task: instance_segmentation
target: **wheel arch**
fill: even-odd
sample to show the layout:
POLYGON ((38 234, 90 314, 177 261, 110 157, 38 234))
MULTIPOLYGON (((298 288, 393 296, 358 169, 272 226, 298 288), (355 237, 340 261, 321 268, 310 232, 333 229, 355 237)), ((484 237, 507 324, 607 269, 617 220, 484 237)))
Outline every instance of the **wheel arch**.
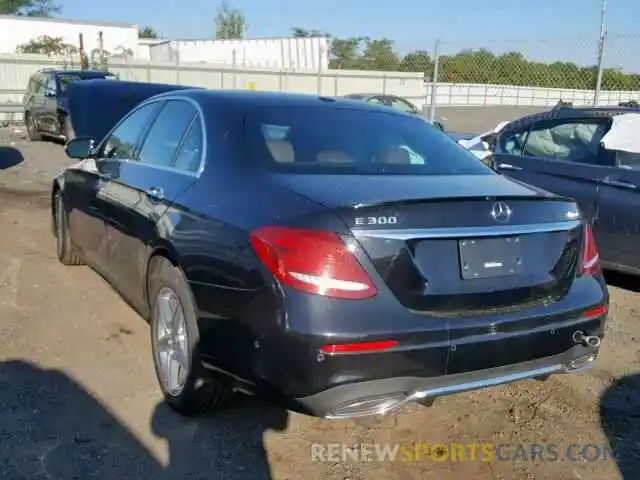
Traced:
POLYGON ((165 240, 161 240, 151 246, 151 252, 146 262, 144 273, 144 301, 149 313, 151 308, 149 295, 150 293, 150 287, 151 271, 153 262, 159 257, 165 258, 184 275, 184 272, 181 267, 179 260, 179 256, 177 251, 170 243, 165 240))
POLYGON ((51 192, 51 198, 50 196, 51 205, 50 209, 51 213, 51 223, 52 233, 55 234, 57 225, 56 224, 56 197, 58 193, 62 191, 62 185, 60 180, 56 178, 53 182, 51 192))

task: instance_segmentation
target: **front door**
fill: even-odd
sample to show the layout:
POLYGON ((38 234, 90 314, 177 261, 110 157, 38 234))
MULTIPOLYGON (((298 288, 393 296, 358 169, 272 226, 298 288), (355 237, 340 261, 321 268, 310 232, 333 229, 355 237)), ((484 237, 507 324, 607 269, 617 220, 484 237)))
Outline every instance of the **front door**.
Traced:
POLYGON ((117 178, 112 179, 106 222, 109 238, 109 247, 106 253, 109 275, 133 303, 140 308, 144 308, 144 292, 146 265, 151 250, 159 239, 167 236, 172 225, 167 226, 161 221, 176 200, 195 180, 199 164, 190 170, 181 167, 180 153, 184 151, 183 143, 195 134, 202 138, 201 125, 196 108, 187 100, 176 100, 148 102, 143 108, 157 108, 159 112, 128 161, 121 162, 117 178))

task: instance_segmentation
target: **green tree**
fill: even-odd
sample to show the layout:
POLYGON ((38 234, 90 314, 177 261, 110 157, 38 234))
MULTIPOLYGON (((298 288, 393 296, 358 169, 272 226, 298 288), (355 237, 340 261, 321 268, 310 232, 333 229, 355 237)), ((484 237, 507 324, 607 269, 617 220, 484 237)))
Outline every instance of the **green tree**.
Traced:
POLYGON ((330 68, 345 69, 361 69, 360 46, 364 39, 360 37, 353 37, 351 38, 343 39, 333 38, 331 45, 331 49, 330 68))
POLYGON ((360 58, 360 65, 362 69, 375 70, 398 71, 400 63, 399 57, 394 50, 394 41, 385 38, 376 40, 368 38, 364 38, 365 47, 360 58))
POLYGON ((7 14, 40 17, 51 17, 62 12, 62 6, 56 3, 52 0, 0 0, 0 14, 7 15, 7 14))
POLYGON ((145 27, 139 30, 139 38, 143 38, 154 39, 158 38, 158 34, 157 33, 154 29, 149 26, 145 26, 145 27))
POLYGON ((28 54, 38 54, 50 56, 62 55, 77 52, 77 48, 75 46, 64 43, 62 37, 52 37, 44 35, 46 36, 41 36, 17 47, 17 53, 28 54))
POLYGON ((428 52, 423 50, 416 50, 405 55, 402 59, 399 66, 400 71, 411 72, 423 72, 427 78, 431 78, 433 71, 433 63, 428 52))
POLYGON ((293 37, 298 38, 306 38, 323 37, 330 38, 331 36, 330 34, 322 32, 319 30, 308 30, 297 27, 293 27, 292 30, 293 37))
POLYGON ((246 20, 244 15, 240 10, 232 8, 224 0, 218 10, 215 20, 216 27, 215 36, 216 39, 243 39, 246 35, 246 20))

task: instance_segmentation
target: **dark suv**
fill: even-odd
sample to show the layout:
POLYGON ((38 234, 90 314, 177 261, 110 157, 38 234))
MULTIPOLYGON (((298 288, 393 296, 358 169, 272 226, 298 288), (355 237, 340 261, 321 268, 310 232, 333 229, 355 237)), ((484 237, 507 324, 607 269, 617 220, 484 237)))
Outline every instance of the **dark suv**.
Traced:
POLYGON ((66 70, 44 69, 35 73, 30 77, 26 93, 23 99, 24 109, 24 119, 30 141, 40 140, 43 135, 51 136, 67 140, 73 137, 73 129, 68 116, 68 101, 66 95, 66 88, 69 83, 80 80, 91 79, 118 79, 115 75, 108 72, 96 70, 80 70, 76 71, 66 70))

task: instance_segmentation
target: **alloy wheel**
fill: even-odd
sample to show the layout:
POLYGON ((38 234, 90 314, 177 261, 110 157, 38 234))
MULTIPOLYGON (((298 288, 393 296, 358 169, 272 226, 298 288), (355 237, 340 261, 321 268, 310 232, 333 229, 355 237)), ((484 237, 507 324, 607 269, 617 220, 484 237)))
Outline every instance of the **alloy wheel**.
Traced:
POLYGON ((178 396, 184 389, 188 376, 190 364, 185 315, 181 302, 177 294, 170 287, 163 287, 158 293, 155 300, 154 315, 154 327, 153 338, 155 349, 155 361, 160 381, 165 391, 172 396, 178 396))

